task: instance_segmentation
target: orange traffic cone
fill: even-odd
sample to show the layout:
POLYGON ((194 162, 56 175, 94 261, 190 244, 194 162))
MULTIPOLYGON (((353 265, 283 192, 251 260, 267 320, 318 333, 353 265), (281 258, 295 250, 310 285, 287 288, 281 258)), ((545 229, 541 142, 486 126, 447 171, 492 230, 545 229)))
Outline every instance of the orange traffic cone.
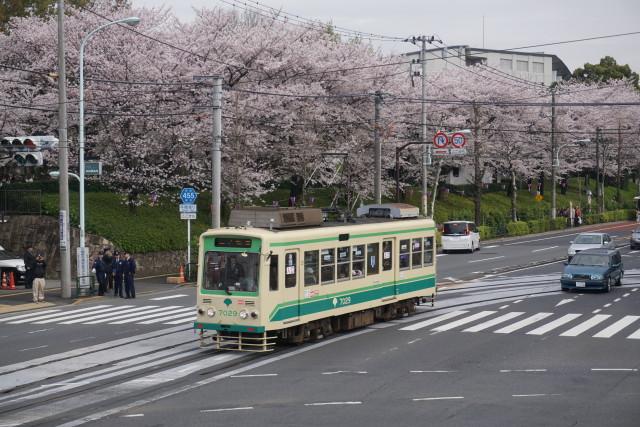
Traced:
POLYGON ((7 288, 7 284, 6 273, 4 272, 2 272, 2 279, 1 286, 4 290, 5 289, 7 288))
POLYGON ((14 273, 12 270, 9 275, 9 289, 13 289, 12 290, 16 289, 15 282, 14 273))
POLYGON ((183 265, 181 263, 179 270, 179 275, 181 284, 182 283, 186 282, 185 278, 185 274, 183 265))

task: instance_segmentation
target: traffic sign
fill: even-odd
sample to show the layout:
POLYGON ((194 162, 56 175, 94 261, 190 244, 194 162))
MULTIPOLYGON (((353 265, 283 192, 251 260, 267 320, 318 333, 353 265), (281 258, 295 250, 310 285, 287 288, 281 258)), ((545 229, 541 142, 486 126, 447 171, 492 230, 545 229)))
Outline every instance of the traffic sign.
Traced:
POLYGON ((466 155, 467 153, 467 149, 465 148, 453 148, 449 149, 449 154, 455 156, 466 155))
POLYGON ((463 148, 466 143, 466 138, 464 134, 462 133, 457 132, 452 135, 451 142, 453 148, 463 148))
POLYGON ((195 220, 197 215, 194 211, 194 213, 180 213, 180 219, 185 220, 195 220))
POLYGON ((179 207, 179 212, 182 213, 193 213, 197 212, 197 205, 193 204, 180 204, 179 207))
POLYGON ((445 132, 440 131, 435 134, 433 142, 435 148, 444 148, 448 145, 449 141, 447 136, 445 132))
POLYGON ((94 176, 98 176, 102 175, 102 162, 100 161, 89 161, 85 162, 85 175, 87 176, 91 175, 94 176))
POLYGON ((187 204, 194 204, 197 198, 197 194, 195 190, 195 189, 188 187, 181 189, 180 196, 182 203, 187 204))

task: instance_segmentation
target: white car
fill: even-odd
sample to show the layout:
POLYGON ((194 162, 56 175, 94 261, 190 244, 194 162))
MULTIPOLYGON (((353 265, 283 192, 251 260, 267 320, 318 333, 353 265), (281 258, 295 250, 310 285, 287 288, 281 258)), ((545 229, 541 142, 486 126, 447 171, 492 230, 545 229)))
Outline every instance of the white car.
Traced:
POLYGON ((26 271, 24 263, 23 258, 19 256, 7 251, 0 245, 0 281, 2 273, 6 273, 6 278, 8 282, 9 278, 9 275, 12 271, 14 274, 14 279, 17 285, 25 285, 26 271))
POLYGON ((575 240, 571 241, 568 250, 568 260, 570 261, 575 254, 586 249, 598 248, 615 249, 615 244, 610 236, 606 233, 582 233, 577 236, 575 240))
POLYGON ((443 253, 454 250, 463 250, 473 252, 480 249, 480 235, 474 222, 468 221, 449 221, 444 223, 441 240, 442 248, 443 253))

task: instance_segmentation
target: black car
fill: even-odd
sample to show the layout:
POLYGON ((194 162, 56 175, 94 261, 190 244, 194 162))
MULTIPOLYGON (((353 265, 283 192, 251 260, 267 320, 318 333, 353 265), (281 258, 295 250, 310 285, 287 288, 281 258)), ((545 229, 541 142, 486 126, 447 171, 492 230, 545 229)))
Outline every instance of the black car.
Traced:
POLYGON ((561 286, 562 290, 570 290, 575 289, 582 290, 593 289, 611 291, 614 285, 621 285, 624 272, 623 262, 619 251, 615 249, 609 249, 599 248, 597 249, 587 249, 576 254, 569 263, 565 263, 565 267, 561 277, 561 286))

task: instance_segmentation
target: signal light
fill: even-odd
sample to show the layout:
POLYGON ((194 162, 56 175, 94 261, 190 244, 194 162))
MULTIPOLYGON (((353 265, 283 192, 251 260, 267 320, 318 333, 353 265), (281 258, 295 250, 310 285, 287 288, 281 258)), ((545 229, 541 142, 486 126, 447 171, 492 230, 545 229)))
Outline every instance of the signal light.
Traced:
POLYGON ((14 155, 14 159, 18 165, 23 166, 29 167, 38 166, 43 166, 43 156, 41 152, 16 152, 14 155))

